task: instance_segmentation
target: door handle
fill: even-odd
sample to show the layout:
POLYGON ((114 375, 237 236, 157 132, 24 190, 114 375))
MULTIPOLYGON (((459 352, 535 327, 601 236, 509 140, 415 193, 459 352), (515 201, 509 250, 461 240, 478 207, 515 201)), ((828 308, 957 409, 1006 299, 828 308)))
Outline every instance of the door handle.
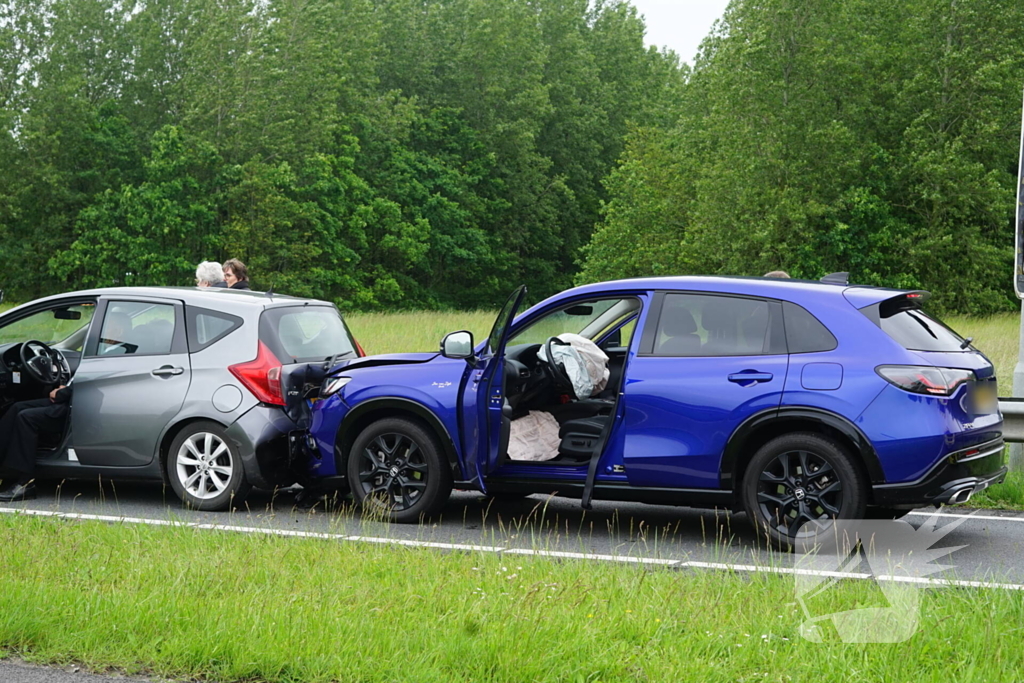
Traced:
POLYGON ((152 375, 160 377, 166 377, 180 375, 183 373, 183 368, 180 367, 164 366, 151 371, 152 375))
POLYGON ((753 371, 729 374, 727 379, 731 382, 744 384, 744 387, 754 383, 767 382, 773 380, 773 374, 753 371))

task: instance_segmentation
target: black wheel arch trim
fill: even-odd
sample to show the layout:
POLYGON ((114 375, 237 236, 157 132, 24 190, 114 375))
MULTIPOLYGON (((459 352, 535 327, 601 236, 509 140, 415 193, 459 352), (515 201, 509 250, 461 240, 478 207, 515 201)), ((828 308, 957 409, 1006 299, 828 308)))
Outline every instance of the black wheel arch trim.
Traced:
POLYGON ((430 427, 439 441, 452 469, 453 479, 457 481, 463 479, 457 453, 454 442, 449 432, 440 419, 428 408, 422 404, 409 399, 398 397, 379 397, 361 403, 348 412, 342 420, 335 438, 334 454, 336 469, 339 476, 346 477, 347 458, 340 448, 345 441, 354 441, 356 435, 354 428, 366 414, 382 410, 391 412, 393 417, 395 412, 404 412, 422 420, 430 427))
POLYGON ((743 422, 732 434, 724 450, 720 468, 720 488, 725 489, 733 489, 735 484, 736 470, 741 460, 745 444, 750 437, 760 430, 769 426, 781 425, 791 421, 810 421, 838 431, 852 443, 867 473, 871 483, 885 482, 884 472, 874 448, 870 441, 857 426, 845 417, 823 409, 804 406, 793 406, 768 409, 755 414, 743 422))

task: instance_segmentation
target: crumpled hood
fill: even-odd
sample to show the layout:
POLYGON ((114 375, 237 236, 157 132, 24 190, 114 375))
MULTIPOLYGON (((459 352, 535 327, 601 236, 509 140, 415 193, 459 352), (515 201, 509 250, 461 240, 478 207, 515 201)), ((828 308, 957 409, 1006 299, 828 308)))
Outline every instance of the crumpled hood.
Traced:
POLYGON ((426 363, 441 355, 437 352, 428 352, 426 353, 400 353, 369 356, 341 362, 333 368, 331 372, 343 369, 347 371, 359 368, 369 367, 426 363))

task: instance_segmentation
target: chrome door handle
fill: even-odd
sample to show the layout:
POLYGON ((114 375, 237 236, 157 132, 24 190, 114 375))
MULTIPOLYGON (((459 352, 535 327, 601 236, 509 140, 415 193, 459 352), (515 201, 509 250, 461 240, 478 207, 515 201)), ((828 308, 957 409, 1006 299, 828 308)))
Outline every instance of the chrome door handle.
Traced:
POLYGON ((183 368, 180 367, 164 366, 151 371, 152 375, 160 377, 166 377, 180 375, 183 373, 183 368))

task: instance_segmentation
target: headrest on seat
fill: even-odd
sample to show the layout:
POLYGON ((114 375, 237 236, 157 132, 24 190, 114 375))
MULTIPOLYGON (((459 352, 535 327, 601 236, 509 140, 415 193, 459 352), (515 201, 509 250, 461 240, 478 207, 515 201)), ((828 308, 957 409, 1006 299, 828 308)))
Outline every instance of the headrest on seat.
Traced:
POLYGON ((681 306, 671 306, 665 308, 661 315, 661 328, 664 333, 672 337, 694 334, 697 332, 697 326, 691 312, 687 309, 681 306))

